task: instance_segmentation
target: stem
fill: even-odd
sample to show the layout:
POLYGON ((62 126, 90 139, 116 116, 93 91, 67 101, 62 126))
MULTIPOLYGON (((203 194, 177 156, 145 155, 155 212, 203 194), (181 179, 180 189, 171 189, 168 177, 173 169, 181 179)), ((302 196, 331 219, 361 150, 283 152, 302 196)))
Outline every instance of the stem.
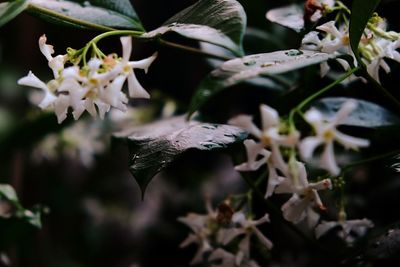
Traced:
POLYGON ((360 69, 357 67, 355 67, 348 72, 337 80, 323 88, 315 93, 308 97, 291 110, 289 114, 289 122, 291 129, 295 129, 294 120, 295 113, 298 112, 300 113, 302 109, 306 106, 312 101, 323 94, 331 89, 346 79, 354 73, 360 69))
POLYGON ((112 30, 114 31, 109 31, 101 34, 97 36, 87 43, 85 47, 83 48, 82 53, 82 57, 84 66, 88 65, 87 64, 86 56, 88 51, 91 48, 89 47, 97 48, 97 46, 96 44, 101 40, 105 38, 110 36, 121 35, 127 35, 135 37, 137 37, 141 36, 144 32, 128 30, 112 30))
POLYGON ((341 175, 342 175, 350 169, 356 166, 371 162, 386 158, 397 154, 400 154, 400 150, 396 150, 383 154, 379 155, 366 159, 365 159, 351 163, 342 168, 341 175))
POLYGON ((199 49, 183 45, 167 41, 160 38, 158 38, 157 41, 160 45, 168 47, 176 48, 177 49, 184 50, 188 52, 190 52, 194 54, 205 56, 221 60, 226 61, 232 59, 232 58, 224 56, 206 52, 199 49))

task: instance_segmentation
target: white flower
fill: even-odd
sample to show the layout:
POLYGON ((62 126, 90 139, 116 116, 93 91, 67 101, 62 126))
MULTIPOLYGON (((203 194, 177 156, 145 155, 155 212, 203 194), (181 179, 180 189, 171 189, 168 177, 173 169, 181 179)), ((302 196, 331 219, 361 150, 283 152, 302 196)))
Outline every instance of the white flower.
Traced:
POLYGON ((55 101, 57 97, 52 89, 38 78, 30 71, 27 76, 24 77, 18 80, 18 84, 32 87, 36 88, 41 89, 44 91, 45 95, 44 97, 39 104, 39 107, 43 109, 50 107, 55 101))
MULTIPOLYGON (((312 31, 305 35, 302 41, 302 49, 320 51, 325 53, 334 54, 346 54, 353 55, 353 53, 350 46, 348 29, 343 23, 338 29, 335 24, 335 21, 329 21, 317 27, 318 30, 322 31, 325 36, 324 38, 320 39, 319 36, 320 33, 316 31, 312 31)), ((325 76, 329 71, 330 68, 327 62, 323 62, 320 66, 321 66, 321 77, 325 76)), ((346 60, 340 59, 339 58, 335 60, 342 66, 344 70, 348 70, 350 66, 346 60)), ((353 63, 356 63, 355 58, 353 63)))
POLYGON ((66 55, 59 55, 55 57, 52 56, 53 52, 54 54, 54 49, 52 45, 50 45, 46 44, 47 40, 47 39, 46 35, 42 35, 39 39, 39 46, 40 50, 44 56, 45 56, 48 61, 48 66, 52 69, 54 77, 57 79, 60 75, 60 72, 64 69, 64 65, 66 57, 66 55))
MULTIPOLYGON (((38 88, 44 91, 45 95, 38 106, 41 108, 52 108, 56 114, 59 123, 66 119, 69 108, 72 108, 72 113, 76 121, 86 109, 95 118, 98 114, 102 120, 105 115, 112 107, 125 112, 127 109, 128 98, 122 90, 125 82, 128 79, 129 92, 132 97, 150 98, 149 94, 142 87, 137 80, 134 73, 135 68, 142 69, 146 72, 153 61, 155 60, 157 53, 150 57, 139 61, 129 61, 132 49, 130 37, 122 37, 121 41, 123 48, 123 54, 122 58, 118 58, 112 55, 100 58, 95 57, 90 59, 82 68, 75 64, 64 69, 65 62, 68 57, 64 55, 53 57, 54 50, 53 46, 46 44, 47 38, 43 35, 39 40, 39 47, 42 53, 49 62, 49 67, 53 70, 54 79, 46 84, 39 79, 31 72, 25 77, 21 78, 18 82, 19 84, 38 88)), ((69 58, 71 65, 73 60, 69 58)))
POLYGON ((377 40, 370 40, 368 44, 364 46, 361 50, 364 55, 366 55, 367 59, 362 59, 367 66, 367 71, 374 79, 380 83, 379 71, 381 67, 386 73, 390 73, 390 68, 384 58, 388 58, 400 63, 400 54, 397 50, 400 46, 400 38, 394 41, 382 38, 374 38, 377 40))
POLYGON ((212 233, 210 227, 210 223, 216 220, 217 214, 211 207, 210 199, 206 199, 207 214, 203 215, 200 214, 190 213, 185 217, 179 217, 178 220, 188 226, 192 231, 188 236, 180 245, 181 249, 182 248, 194 243, 198 245, 198 248, 191 262, 192 265, 202 262, 204 253, 213 250, 209 238, 212 233))
POLYGON ((62 155, 74 160, 78 160, 86 167, 91 167, 95 160, 95 156, 100 154, 106 150, 107 146, 106 136, 101 135, 102 132, 101 125, 93 121, 88 121, 86 120, 77 122, 66 128, 59 134, 51 134, 46 136, 33 151, 33 158, 38 161, 45 159, 50 160, 55 160, 58 156, 62 155))
POLYGON ((330 179, 325 179, 315 183, 310 183, 308 182, 306 170, 304 164, 300 162, 296 162, 296 169, 292 171, 294 177, 288 178, 282 181, 275 190, 275 193, 279 194, 286 193, 294 194, 292 196, 281 208, 285 219, 294 223, 298 223, 304 219, 307 215, 309 227, 313 227, 319 219, 319 215, 313 211, 314 206, 315 206, 322 210, 326 210, 322 202, 317 191, 322 190, 331 189, 332 185, 330 179))
POLYGON ((226 245, 232 241, 232 240, 241 235, 245 235, 239 244, 239 250, 236 256, 236 263, 239 267, 242 261, 250 258, 250 238, 253 233, 258 239, 266 248, 271 249, 273 246, 272 242, 255 226, 257 226, 266 222, 269 222, 269 217, 266 213, 261 219, 255 220, 247 219, 243 212, 236 212, 231 219, 235 226, 232 228, 224 229, 220 229, 217 239, 221 244, 226 245))
POLYGON ((294 147, 298 141, 299 136, 298 132, 295 132, 285 135, 279 133, 279 116, 277 111, 266 105, 260 105, 260 109, 262 126, 262 130, 257 127, 252 121, 252 117, 247 115, 240 115, 231 119, 228 123, 241 127, 245 129, 260 140, 259 144, 249 139, 244 141, 247 154, 247 161, 235 167, 236 170, 241 171, 253 171, 259 169, 263 164, 267 164, 269 173, 267 188, 265 198, 271 197, 275 188, 284 178, 278 174, 276 169, 280 170, 286 177, 288 174, 288 168, 281 153, 280 147, 294 147), (271 148, 271 151, 266 150, 265 147, 271 148))
POLYGON ((342 145, 347 149, 351 149, 356 150, 361 147, 365 147, 369 146, 369 140, 358 138, 342 133, 335 128, 341 124, 356 107, 358 103, 348 100, 350 101, 345 102, 337 113, 333 118, 325 118, 322 113, 315 109, 311 109, 305 113, 305 119, 314 129, 316 136, 308 137, 303 139, 299 146, 300 154, 304 160, 309 160, 311 157, 314 151, 319 145, 323 144, 324 148, 321 159, 321 167, 329 171, 333 175, 337 175, 340 173, 340 169, 336 163, 334 149, 334 141, 336 141, 342 145))
POLYGON ((364 235, 368 228, 370 228, 374 226, 370 220, 364 218, 360 220, 349 220, 329 221, 331 222, 324 221, 317 226, 315 230, 316 238, 319 239, 320 237, 336 227, 340 227, 338 235, 348 243, 352 243, 354 241, 354 237, 352 233, 357 237, 364 235))
POLYGON ((123 72, 127 75, 128 79, 129 96, 133 98, 150 98, 150 96, 147 92, 141 85, 138 81, 135 75, 134 70, 135 68, 142 69, 147 73, 149 67, 156 58, 158 53, 154 53, 151 57, 138 61, 129 61, 131 55, 132 47, 132 37, 120 37, 123 49, 123 56, 120 65, 122 68, 123 72))
POLYGON ((310 21, 315 22, 319 20, 323 15, 323 13, 327 11, 334 6, 335 2, 334 0, 308 0, 305 5, 306 15, 310 17, 310 21))
POLYGON ((259 266, 255 261, 251 260, 245 260, 239 265, 236 264, 236 257, 233 253, 228 252, 221 248, 218 248, 212 252, 208 258, 209 262, 220 261, 220 263, 213 263, 212 262, 211 267, 236 267, 234 266, 241 267, 259 267, 259 266))

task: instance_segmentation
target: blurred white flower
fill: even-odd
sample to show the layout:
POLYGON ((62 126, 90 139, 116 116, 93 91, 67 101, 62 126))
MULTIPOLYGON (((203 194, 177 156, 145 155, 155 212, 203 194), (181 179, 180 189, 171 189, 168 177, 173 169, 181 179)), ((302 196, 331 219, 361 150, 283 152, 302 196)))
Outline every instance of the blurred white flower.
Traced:
POLYGON ((255 261, 251 260, 245 260, 239 265, 236 264, 236 256, 233 254, 221 248, 218 248, 211 253, 208 259, 211 263, 211 267, 259 267, 259 266, 255 261), (216 261, 220 261, 220 263, 212 263, 216 261))
POLYGON ((33 151, 33 156, 36 161, 39 161, 43 159, 54 160, 60 155, 63 155, 71 159, 78 159, 85 167, 90 167, 94 164, 95 156, 104 152, 107 146, 107 138, 103 133, 100 125, 94 122, 86 121, 80 121, 66 128, 59 134, 50 134, 43 139, 33 151))
POLYGON ((309 17, 310 21, 314 22, 318 21, 321 17, 335 5, 335 0, 307 0, 305 4, 306 17, 309 17))
POLYGON ((203 215, 202 214, 190 213, 185 217, 179 217, 178 220, 188 226, 192 231, 184 241, 180 245, 181 248, 185 247, 191 244, 197 244, 198 248, 193 258, 190 263, 192 265, 200 263, 203 261, 203 257, 205 253, 211 251, 213 248, 210 242, 210 235, 212 234, 212 230, 210 228, 212 223, 216 221, 217 217, 217 213, 212 209, 210 200, 206 199, 207 214, 203 215))
POLYGON ((231 228, 223 228, 219 230, 218 234, 217 239, 221 244, 226 245, 234 239, 239 236, 244 235, 242 239, 239 244, 239 250, 236 256, 236 265, 241 266, 240 264, 245 260, 250 259, 250 237, 254 234, 258 239, 266 248, 270 249, 273 247, 273 243, 255 226, 257 226, 264 223, 269 222, 269 217, 267 213, 261 218, 257 220, 253 220, 246 218, 245 214, 241 211, 235 213, 232 218, 232 222, 235 226, 231 228))
POLYGON ((353 137, 337 130, 336 127, 342 123, 356 107, 358 103, 350 100, 345 102, 333 118, 325 118, 322 113, 317 110, 312 108, 305 113, 305 119, 314 129, 316 136, 308 137, 304 138, 299 145, 299 150, 301 155, 304 160, 309 160, 317 147, 323 143, 324 147, 321 159, 321 167, 329 171, 333 175, 337 175, 340 173, 340 169, 336 163, 334 149, 334 141, 336 141, 342 145, 347 149, 351 149, 356 150, 361 147, 365 147, 369 146, 369 141, 365 139, 353 137))
MULTIPOLYGON (((350 45, 348 29, 346 25, 342 24, 339 28, 337 28, 334 21, 329 21, 317 27, 316 29, 322 31, 325 35, 321 40, 319 36, 321 34, 316 31, 312 31, 306 34, 302 40, 302 49, 320 51, 325 53, 334 54, 338 55, 343 54, 353 55, 350 45)), ((320 66, 321 66, 321 77, 325 76, 329 72, 330 68, 327 62, 323 62, 320 66)), ((347 61, 343 59, 337 58, 336 61, 342 66, 344 70, 348 70, 350 66, 347 61)), ((355 65, 357 63, 354 61, 355 65)))
POLYGON ((294 223, 298 223, 304 219, 307 216, 309 226, 312 227, 318 222, 319 216, 312 208, 316 207, 322 210, 326 209, 322 202, 318 193, 319 190, 332 189, 332 184, 330 179, 325 179, 315 183, 310 183, 308 182, 306 170, 304 164, 300 162, 296 162, 297 168, 291 172, 296 176, 285 179, 279 184, 275 190, 275 193, 280 194, 288 193, 293 195, 281 208, 285 219, 294 223))
POLYGON ((278 175, 277 170, 286 176, 288 175, 288 167, 282 156, 280 147, 294 147, 297 143, 299 139, 299 132, 293 132, 287 135, 279 133, 279 127, 280 125, 278 112, 274 109, 266 105, 260 105, 261 120, 262 124, 262 129, 259 129, 252 121, 252 117, 247 115, 239 115, 231 119, 228 123, 245 129, 261 141, 257 143, 249 139, 244 141, 247 154, 247 161, 235 167, 236 170, 241 171, 253 171, 259 169, 263 164, 267 164, 269 173, 268 183, 265 198, 271 196, 275 187, 279 184, 283 177, 278 175), (270 151, 264 149, 269 147, 270 151))

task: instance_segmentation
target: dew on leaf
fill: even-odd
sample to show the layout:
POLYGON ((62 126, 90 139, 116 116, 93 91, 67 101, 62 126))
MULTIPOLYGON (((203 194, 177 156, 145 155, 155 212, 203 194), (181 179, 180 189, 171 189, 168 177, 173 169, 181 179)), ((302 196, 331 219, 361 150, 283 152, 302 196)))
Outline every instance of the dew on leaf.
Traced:
POLYGON ((288 56, 298 56, 303 54, 303 52, 299 50, 293 49, 294 50, 290 50, 284 53, 288 56))

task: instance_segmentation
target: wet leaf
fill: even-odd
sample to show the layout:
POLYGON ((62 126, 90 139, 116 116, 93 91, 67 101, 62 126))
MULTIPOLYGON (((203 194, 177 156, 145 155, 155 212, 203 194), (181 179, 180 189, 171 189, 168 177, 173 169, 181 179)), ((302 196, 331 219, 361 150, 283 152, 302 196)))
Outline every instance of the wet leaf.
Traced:
POLYGON ((230 144, 244 140, 247 136, 247 133, 241 129, 233 126, 227 125, 204 123, 196 121, 187 121, 185 115, 163 120, 139 127, 133 127, 115 135, 117 138, 122 139, 127 143, 130 153, 130 171, 138 183, 141 189, 143 194, 147 186, 154 176, 156 174, 173 162, 179 155, 190 149, 205 150, 209 151, 211 150, 227 148, 230 144))
POLYGON ((169 32, 175 32, 185 37, 214 44, 228 49, 238 55, 243 55, 242 40, 246 25, 246 15, 241 5, 236 0, 201 0, 180 12, 168 20, 160 27, 142 36, 143 37, 153 38, 160 35, 163 35, 169 32))
POLYGON ((50 22, 70 26, 89 29, 101 30, 105 31, 115 29, 125 29, 138 30, 142 31, 143 27, 136 13, 131 5, 129 0, 115 0, 117 1, 105 0, 75 1, 59 0, 30 0, 28 7, 28 11, 33 14, 50 22))
POLYGON ((300 32, 304 27, 304 7, 300 5, 296 4, 286 6, 269 10, 266 14, 266 18, 270 21, 274 23, 276 23, 288 28, 295 30, 296 32, 300 32))
POLYGON ((14 18, 22 12, 23 12, 28 5, 28 1, 26 0, 14 0, 16 1, 12 1, 1 3, 0 4, 0 27, 2 26, 14 18))
POLYGON ((256 54, 230 60, 225 62, 217 69, 211 72, 201 83, 194 97, 190 106, 189 112, 192 113, 199 109, 205 102, 217 93, 225 89, 241 82, 261 76, 266 75, 275 82, 281 83, 281 85, 285 85, 286 81, 281 79, 276 75, 305 67, 311 65, 320 63, 329 59, 334 58, 334 55, 319 52, 303 50, 285 50, 268 53, 256 54))
POLYGON ((374 103, 358 99, 349 98, 341 97, 330 97, 321 99, 315 102, 312 106, 316 108, 320 111, 327 117, 334 117, 337 112, 346 101, 351 100, 357 102, 357 107, 347 118, 342 124, 343 125, 362 127, 369 128, 375 128, 392 126, 400 123, 400 118, 385 108, 374 103))

